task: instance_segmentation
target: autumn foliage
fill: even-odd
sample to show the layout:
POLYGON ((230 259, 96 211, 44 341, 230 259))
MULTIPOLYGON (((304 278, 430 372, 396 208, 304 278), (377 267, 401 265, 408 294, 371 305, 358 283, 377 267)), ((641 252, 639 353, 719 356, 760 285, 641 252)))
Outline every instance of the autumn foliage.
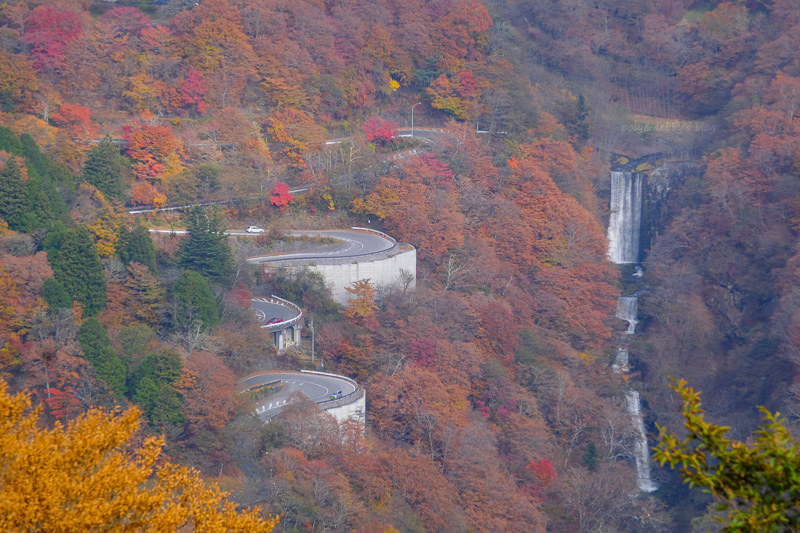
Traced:
POLYGON ((365 122, 362 127, 365 136, 368 141, 384 144, 393 140, 398 136, 398 127, 396 123, 376 117, 374 117, 365 122))
POLYGON ((0 452, 5 467, 0 478, 0 525, 7 530, 35 528, 58 529, 68 525, 76 530, 113 527, 119 528, 175 530, 183 527, 271 532, 278 519, 263 520, 257 512, 237 513, 233 504, 216 487, 206 486, 194 470, 161 461, 163 440, 152 436, 134 445, 132 438, 138 427, 139 411, 134 408, 122 413, 110 413, 94 409, 70 422, 66 428, 57 423, 53 429, 40 429, 36 424, 42 410, 30 411, 30 398, 25 394, 9 395, 5 381, 0 381, 0 452))
MULTIPOLYGON (((284 516, 287 531, 682 531, 705 526, 703 500, 669 486, 665 500, 637 495, 630 458, 636 445, 620 397, 630 385, 647 397, 648 420, 672 417, 664 376, 690 374, 743 435, 758 422, 742 406, 753 398, 784 412, 793 427, 800 421, 800 195, 796 180, 800 166, 800 11, 795 0, 763 2, 482 2, 478 0, 207 1, 140 6, 78 2, 10 3, 0 8, 0 370, 14 392, 27 389, 40 409, 39 434, 66 443, 62 425, 100 424, 96 405, 138 404, 146 423, 134 434, 133 414, 119 414, 113 434, 84 435, 77 445, 97 448, 105 498, 111 481, 138 503, 150 489, 172 502, 171 483, 194 502, 209 501, 184 470, 177 481, 160 477, 154 434, 164 434, 167 451, 236 489, 236 499, 284 516), (279 354, 248 308, 250 295, 290 296, 314 324, 314 364, 355 378, 367 391, 369 430, 338 423, 304 398, 267 427, 250 415, 252 397, 236 394, 236 380, 256 370, 310 366, 308 327, 299 348, 279 354), (318 273, 301 269, 274 272, 252 267, 247 258, 295 245, 297 238, 280 239, 281 230, 366 225, 390 233, 404 253, 415 247, 417 272, 402 271, 382 285, 363 278, 348 288, 348 304, 337 308, 318 273), (652 155, 642 244, 647 257, 641 278, 606 260, 609 152, 652 155), (625 337, 614 307, 618 294, 641 294, 636 339, 625 337), (220 209, 128 215, 122 206, 176 206, 210 202, 220 209), (632 372, 622 377, 608 370, 620 337, 629 342, 632 372), (257 239, 228 238, 223 229, 267 223, 274 231, 257 239), (412 118, 426 137, 398 141, 398 129, 412 118), (189 236, 149 233, 152 226, 189 229, 189 236)), ((59 484, 77 492, 86 486, 58 477, 32 499, 31 510, 57 517, 59 484)), ((192 519, 153 504, 148 516, 157 527, 161 511, 192 528, 192 519)), ((58 460, 35 456, 32 465, 58 460)))
POLYGON ((277 182, 272 190, 270 200, 273 206, 280 207, 284 207, 290 203, 294 198, 292 194, 289 191, 288 185, 282 182, 277 182))

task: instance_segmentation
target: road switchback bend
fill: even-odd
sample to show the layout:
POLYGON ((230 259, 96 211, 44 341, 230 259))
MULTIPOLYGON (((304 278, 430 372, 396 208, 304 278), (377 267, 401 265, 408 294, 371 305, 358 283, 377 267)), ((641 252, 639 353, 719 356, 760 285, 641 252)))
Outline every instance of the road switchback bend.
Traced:
POLYGON ((288 261, 328 259, 344 259, 363 256, 382 252, 390 250, 396 245, 395 241, 377 232, 350 230, 325 230, 315 231, 310 230, 306 231, 291 231, 286 233, 292 236, 303 236, 326 237, 341 241, 337 244, 290 252, 249 258, 248 261, 255 263, 278 263, 288 261))
POLYGON ((287 305, 265 298, 253 298, 251 301, 251 308, 262 325, 271 329, 279 329, 286 326, 284 323, 298 316, 298 312, 287 305), (269 323, 276 318, 281 320, 270 328, 269 323))
POLYGON ((280 391, 258 402, 255 409, 256 414, 265 422, 270 420, 279 414, 287 403, 291 394, 297 391, 301 392, 307 396, 315 403, 319 404, 331 400, 331 395, 341 391, 343 398, 356 391, 357 385, 351 380, 338 376, 326 374, 299 372, 270 372, 244 378, 239 384, 242 390, 246 390, 269 383, 278 382, 283 386, 280 391))

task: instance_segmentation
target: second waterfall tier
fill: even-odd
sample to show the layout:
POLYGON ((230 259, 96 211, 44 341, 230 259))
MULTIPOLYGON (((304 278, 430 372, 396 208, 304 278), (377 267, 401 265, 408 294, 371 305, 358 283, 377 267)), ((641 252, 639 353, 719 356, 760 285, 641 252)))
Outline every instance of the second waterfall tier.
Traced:
POLYGON ((634 334, 636 325, 638 322, 637 318, 638 308, 638 298, 635 296, 630 296, 626 297, 620 297, 617 304, 616 317, 628 322, 628 328, 626 333, 630 335, 634 334))

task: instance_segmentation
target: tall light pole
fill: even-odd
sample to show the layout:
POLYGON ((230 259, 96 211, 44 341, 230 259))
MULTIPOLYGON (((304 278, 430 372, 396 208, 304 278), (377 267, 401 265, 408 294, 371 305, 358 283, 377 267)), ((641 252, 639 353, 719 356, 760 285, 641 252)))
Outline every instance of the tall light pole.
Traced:
POLYGON ((311 347, 312 365, 314 365, 314 369, 316 369, 315 362, 315 334, 314 323, 313 314, 310 317, 310 329, 312 334, 311 343, 311 347))
POLYGON ((414 137, 414 109, 416 106, 421 104, 421 102, 417 102, 419 103, 414 104, 411 109, 411 134, 412 140, 414 137))

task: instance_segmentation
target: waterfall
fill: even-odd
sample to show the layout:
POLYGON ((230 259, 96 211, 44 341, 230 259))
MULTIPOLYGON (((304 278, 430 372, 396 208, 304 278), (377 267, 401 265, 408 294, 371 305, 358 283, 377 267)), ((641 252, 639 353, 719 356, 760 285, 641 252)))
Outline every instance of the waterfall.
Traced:
MULTIPOLYGON (((609 225, 607 230, 608 250, 608 259, 617 264, 636 264, 636 269, 633 275, 635 279, 642 278, 643 270, 639 266, 642 204, 643 174, 619 171, 613 171, 611 177, 611 192, 609 225)), ((630 414, 634 430, 637 436, 634 452, 638 488, 643 492, 653 492, 658 488, 651 478, 650 455, 644 421, 641 409, 641 400, 639 391, 629 389, 625 394, 626 411, 630 414)), ((616 316, 628 323, 626 335, 633 335, 637 324, 638 306, 638 297, 634 295, 619 297, 617 305, 616 316)), ((627 347, 619 346, 611 369, 617 374, 630 372, 629 353, 627 347)))
POLYGON ((610 216, 607 237, 609 245, 608 256, 611 261, 617 264, 632 263, 639 263, 639 247, 641 224, 643 175, 639 173, 612 171, 611 189, 610 216))
POLYGON ((641 413, 641 404, 639 391, 630 390, 625 393, 625 398, 627 410, 631 415, 638 438, 635 448, 635 459, 637 474, 637 480, 639 488, 644 492, 653 492, 659 487, 652 481, 650 473, 650 455, 643 417, 641 413))
POLYGON ((630 296, 626 297, 620 297, 618 300, 616 316, 621 319, 628 322, 628 328, 626 332, 629 335, 634 334, 636 325, 638 322, 637 318, 638 306, 638 298, 635 296, 630 296))
POLYGON ((628 348, 618 347, 616 357, 614 362, 612 365, 612 370, 616 373, 626 373, 630 370, 629 361, 629 353, 627 349, 628 348))

